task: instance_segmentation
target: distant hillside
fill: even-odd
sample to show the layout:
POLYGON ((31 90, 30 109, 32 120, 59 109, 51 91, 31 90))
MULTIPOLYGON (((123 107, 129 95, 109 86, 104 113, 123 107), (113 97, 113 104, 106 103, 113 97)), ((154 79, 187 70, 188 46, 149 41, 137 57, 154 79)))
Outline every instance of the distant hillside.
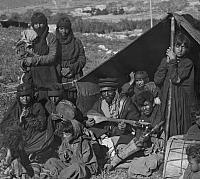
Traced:
POLYGON ((0 3, 0 10, 4 10, 18 8, 30 6, 43 4, 51 2, 51 0, 1 0, 0 3))
POLYGON ((48 7, 51 9, 55 9, 57 5, 60 8, 67 8, 71 9, 80 7, 93 6, 101 4, 109 4, 107 3, 121 4, 119 5, 130 3, 128 2, 134 3, 142 0, 123 0, 125 1, 117 0, 1 0, 0 3, 0 10, 2 10, 6 11, 7 10, 12 11, 12 9, 15 10, 16 8, 19 9, 23 8, 27 9, 27 8, 35 6, 48 7))
MULTIPOLYGON (((122 7, 128 9, 133 9, 124 15, 124 19, 126 15, 132 19, 145 18, 145 17, 149 18, 149 0, 92 0, 0 0, 0 14, 11 14, 12 12, 23 13, 29 9, 40 8, 49 9, 53 12, 71 12, 78 8, 93 7, 97 5, 105 5, 110 8, 115 7, 122 7), (138 17, 134 18, 134 15, 138 17)), ((198 18, 200 17, 200 0, 151 0, 152 4, 153 17, 159 17, 168 12, 176 12, 189 13, 198 18)), ((103 19, 109 19, 109 17, 102 16, 94 16, 90 18, 98 19, 102 18, 103 19)), ((115 18, 118 19, 117 15, 115 18)))

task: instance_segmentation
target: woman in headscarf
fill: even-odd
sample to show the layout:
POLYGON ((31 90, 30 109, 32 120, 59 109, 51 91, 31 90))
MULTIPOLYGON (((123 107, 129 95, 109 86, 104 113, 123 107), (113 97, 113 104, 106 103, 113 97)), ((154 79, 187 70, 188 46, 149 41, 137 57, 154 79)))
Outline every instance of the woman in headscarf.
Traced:
MULTIPOLYGON (((62 83, 71 82, 78 79, 83 75, 83 71, 82 70, 86 64, 86 60, 84 48, 82 43, 81 40, 75 37, 74 36, 71 25, 71 22, 69 18, 65 16, 60 18, 57 23, 56 34, 56 36, 58 40, 58 52, 57 50, 58 57, 56 57, 60 60, 61 66, 60 75, 62 83)), ((66 90, 66 98, 75 104, 76 100, 76 89, 66 90)))
POLYGON ((35 86, 40 87, 44 86, 45 84, 54 83, 58 82, 58 77, 56 67, 57 69, 58 62, 56 62, 56 54, 57 42, 56 38, 54 34, 49 32, 49 28, 48 26, 47 19, 44 14, 40 12, 37 12, 32 15, 31 20, 31 25, 33 29, 37 34, 37 38, 34 41, 33 48, 34 56, 25 58, 23 65, 31 67, 31 70, 29 74, 25 77, 24 78, 24 82, 29 82, 32 80, 35 86))
POLYGON ((20 163, 25 169, 29 176, 33 175, 30 170, 30 162, 40 162, 46 159, 42 155, 46 150, 50 148, 52 143, 54 139, 53 126, 51 120, 46 118, 46 114, 43 106, 35 100, 33 86, 29 84, 23 83, 18 86, 17 91, 17 97, 15 101, 12 105, 7 111, 0 125, 0 131, 3 135, 2 143, 4 147, 8 149, 8 153, 6 161, 9 165, 15 158, 19 159, 20 163))
MULTIPOLYGON (((23 83, 18 86, 17 91, 17 98, 15 102, 13 104, 7 111, 0 126, 0 132, 5 135, 3 136, 15 135, 13 131, 12 133, 8 135, 7 130, 9 128, 18 127, 21 129, 24 138, 22 139, 24 144, 23 148, 28 155, 33 153, 35 157, 37 154, 42 152, 48 148, 52 142, 54 138, 52 122, 46 118, 46 115, 44 107, 34 99, 34 92, 31 85, 23 83)), ((9 143, 12 143, 11 139, 13 138, 10 138, 12 137, 7 138, 9 143)), ((18 148, 18 146, 12 146, 14 149, 18 148)))

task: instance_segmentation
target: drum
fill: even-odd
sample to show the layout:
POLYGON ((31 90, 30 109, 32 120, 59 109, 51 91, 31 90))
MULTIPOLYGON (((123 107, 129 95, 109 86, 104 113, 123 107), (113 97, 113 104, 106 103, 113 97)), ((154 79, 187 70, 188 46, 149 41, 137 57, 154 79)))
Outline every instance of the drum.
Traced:
POLYGON ((200 141, 190 141, 184 140, 183 135, 178 135, 170 138, 169 139, 167 142, 166 150, 165 153, 165 157, 163 173, 163 178, 166 179, 177 179, 182 178, 186 169, 188 165, 187 155, 186 154, 186 150, 187 146, 191 144, 200 143, 200 141))
POLYGON ((62 100, 57 104, 56 109, 57 113, 61 116, 62 120, 73 120, 77 114, 76 115, 77 111, 76 106, 71 102, 67 100, 62 100))

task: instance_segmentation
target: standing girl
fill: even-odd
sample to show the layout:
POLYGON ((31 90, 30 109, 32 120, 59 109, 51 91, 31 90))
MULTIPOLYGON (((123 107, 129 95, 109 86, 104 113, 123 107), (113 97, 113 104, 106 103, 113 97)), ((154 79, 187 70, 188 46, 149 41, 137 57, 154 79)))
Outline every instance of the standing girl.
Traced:
POLYGON ((169 127, 169 132, 168 136, 178 135, 186 133, 191 124, 190 114, 192 105, 194 104, 194 66, 192 61, 187 56, 191 46, 191 42, 187 36, 181 33, 180 33, 175 36, 174 53, 170 47, 169 47, 166 52, 167 57, 163 58, 163 59, 155 74, 154 79, 155 83, 162 88, 162 99, 161 97, 162 104, 162 113, 166 119, 167 113, 167 109, 168 103, 169 93, 170 79, 172 84, 171 93, 171 111, 169 127))

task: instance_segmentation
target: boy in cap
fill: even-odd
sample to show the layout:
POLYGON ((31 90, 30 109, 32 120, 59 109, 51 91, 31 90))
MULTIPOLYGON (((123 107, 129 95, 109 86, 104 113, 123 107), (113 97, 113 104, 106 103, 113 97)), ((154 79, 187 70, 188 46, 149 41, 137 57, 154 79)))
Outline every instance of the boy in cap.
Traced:
POLYGON ((157 88, 154 82, 149 82, 149 77, 147 72, 145 71, 136 71, 136 73, 132 72, 131 72, 129 76, 130 76, 130 81, 122 86, 122 93, 123 93, 131 97, 133 102, 135 103, 135 96, 144 90, 148 90, 151 91, 154 96, 154 101, 155 99, 156 104, 160 104, 161 103, 160 98, 160 91, 158 87, 157 88))

